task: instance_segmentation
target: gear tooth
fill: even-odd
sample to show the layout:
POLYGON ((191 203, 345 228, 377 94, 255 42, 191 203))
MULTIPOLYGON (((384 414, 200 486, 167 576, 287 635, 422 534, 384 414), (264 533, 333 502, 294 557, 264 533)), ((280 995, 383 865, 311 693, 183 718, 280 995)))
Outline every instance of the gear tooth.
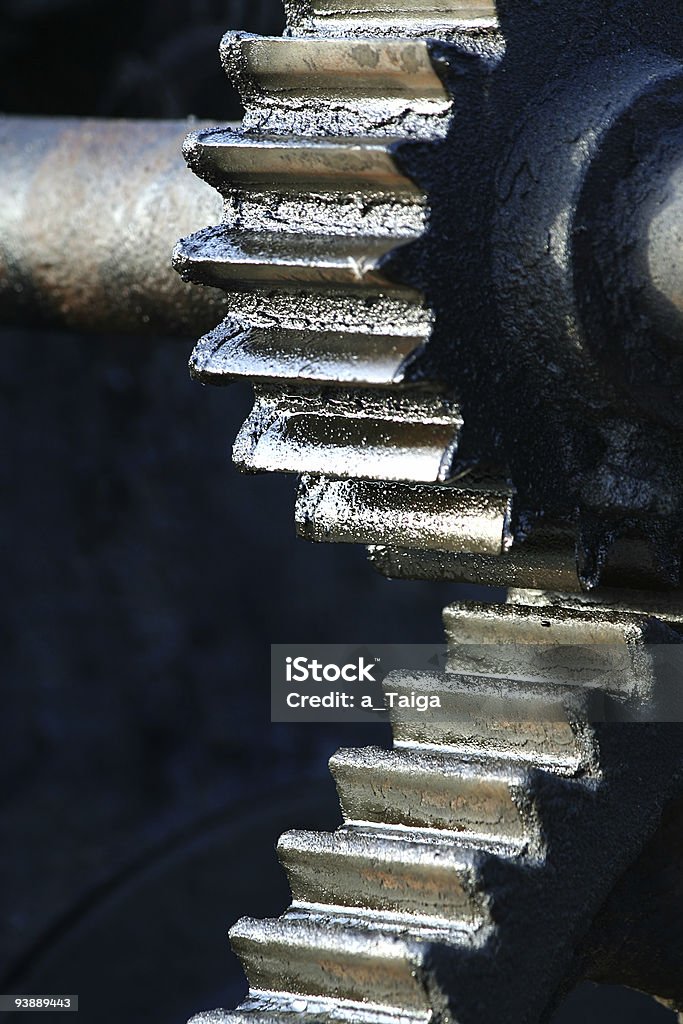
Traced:
POLYGON ((385 684, 398 696, 423 695, 427 698, 438 698, 440 706, 427 719, 397 705, 391 710, 392 728, 396 748, 409 752, 415 749, 443 751, 451 755, 484 762, 488 757, 516 764, 552 769, 555 773, 571 776, 590 769, 596 760, 597 752, 591 730, 578 727, 578 723, 597 720, 604 711, 604 693, 591 688, 525 681, 506 677, 490 678, 472 673, 470 664, 470 673, 453 671, 443 674, 396 672, 389 675, 385 684))
POLYGON ((374 568, 383 575, 393 579, 426 580, 444 582, 473 583, 500 588, 511 587, 569 593, 582 591, 576 564, 574 527, 544 525, 525 540, 510 542, 510 537, 503 553, 499 556, 461 552, 441 552, 395 545, 371 544, 368 548, 369 560, 374 568))
POLYGON ((451 650, 450 667, 452 671, 496 676, 505 674, 504 666, 513 663, 516 677, 582 687, 585 680, 600 679, 602 691, 623 698, 636 697, 644 701, 655 696, 657 681, 656 647, 647 645, 666 636, 666 626, 657 631, 657 623, 649 614, 596 608, 551 608, 512 603, 498 607, 470 603, 447 605, 443 615, 447 640, 451 650))
POLYGON ((515 791, 524 785, 524 772, 507 763, 489 758, 483 763, 438 752, 394 750, 386 751, 376 748, 361 748, 356 750, 342 749, 330 759, 330 769, 336 783, 345 820, 350 823, 371 823, 466 834, 500 843, 504 848, 521 847, 533 837, 515 799, 515 791))
POLYGON ((253 100, 257 95, 271 101, 312 98, 316 100, 349 98, 351 102, 372 99, 395 99, 424 102, 436 101, 441 105, 450 101, 444 85, 435 71, 425 42, 397 38, 381 39, 251 37, 231 35, 225 37, 222 49, 230 74, 237 63, 243 80, 249 87, 248 100, 253 100))
POLYGON ((497 588, 517 587, 570 593, 582 591, 576 569, 573 548, 564 552, 530 553, 521 545, 517 545, 500 557, 487 555, 456 552, 444 552, 398 547, 372 543, 368 547, 368 558, 374 569, 387 578, 398 580, 422 580, 447 583, 471 583, 497 588))
POLYGON ((475 882, 483 852, 471 846, 431 841, 417 835, 409 836, 394 834, 389 830, 342 828, 333 833, 295 831, 284 834, 278 843, 278 856, 287 873, 295 906, 314 905, 369 912, 403 920, 409 926, 417 921, 466 927, 482 926, 489 916, 475 882))
POLYGON ((503 486, 497 491, 476 491, 454 486, 412 486, 353 480, 345 481, 305 477, 301 482, 298 492, 295 515, 299 535, 317 542, 369 543, 374 542, 411 546, 439 551, 451 551, 500 555, 505 547, 510 515, 511 493, 503 486))
POLYGON ((231 929, 230 937, 233 948, 242 961, 251 986, 258 991, 297 993, 301 995, 373 1004, 379 1007, 402 1009, 415 1013, 429 1011, 428 998, 418 976, 420 967, 428 953, 430 943, 395 929, 349 915, 338 922, 311 911, 292 912, 277 920, 263 921, 244 919, 231 929))
POLYGON ((497 6, 494 0, 414 0, 410 2, 390 3, 385 0, 301 0, 289 5, 288 23, 295 32, 326 34, 376 33, 393 35, 450 37, 456 32, 480 32, 497 28, 497 6))
POLYGON ((192 377, 202 383, 225 384, 239 379, 268 384, 281 382, 323 384, 347 384, 352 387, 391 387, 401 383, 405 360, 422 346, 425 337, 418 335, 377 335, 347 331, 328 332, 284 328, 264 328, 229 319, 197 344, 190 363, 192 377))
POLYGON ((400 171, 394 158, 394 150, 401 140, 373 137, 302 136, 294 137, 232 129, 217 128, 195 133, 185 142, 185 156, 195 172, 218 188, 229 189, 237 187, 260 191, 290 191, 294 193, 361 190, 401 197, 422 197, 422 190, 400 171))
POLYGON ((251 415, 238 435, 233 454, 236 465, 249 471, 283 471, 301 474, 310 473, 336 477, 417 482, 438 482, 446 453, 455 449, 462 425, 458 411, 444 401, 412 399, 395 400, 376 395, 371 406, 360 394, 327 395, 322 400, 306 394, 279 396, 265 390, 258 395, 251 415))
MULTIPOLYGON (((280 287, 294 289, 298 287, 371 290, 379 293, 391 285, 382 268, 383 258, 395 246, 395 242, 385 238, 342 236, 237 230, 221 225, 202 230, 184 239, 177 249, 175 266, 186 280, 226 288, 251 289, 280 287)), ((403 294, 409 299, 411 293, 406 289, 403 294)), ((419 294, 414 292, 415 301, 419 301, 419 294)))
POLYGON ((497 643, 510 643, 530 645, 592 647, 598 654, 604 649, 606 658, 611 657, 615 648, 620 651, 629 644, 641 649, 647 641, 652 625, 652 617, 644 612, 615 611, 611 608, 570 608, 527 605, 518 603, 495 606, 470 602, 466 604, 451 604, 444 609, 443 618, 448 642, 484 644, 495 634, 497 643))

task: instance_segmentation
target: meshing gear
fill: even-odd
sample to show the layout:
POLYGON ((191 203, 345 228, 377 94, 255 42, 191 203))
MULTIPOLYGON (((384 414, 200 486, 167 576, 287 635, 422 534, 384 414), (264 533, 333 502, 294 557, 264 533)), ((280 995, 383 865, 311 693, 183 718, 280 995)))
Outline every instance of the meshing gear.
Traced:
POLYGON ((614 924, 639 855, 671 822, 682 792, 683 736, 678 724, 608 723, 654 697, 658 675, 648 645, 680 642, 681 452, 679 412, 681 301, 663 269, 672 251, 657 217, 678 198, 683 30, 674 4, 571 2, 561 5, 427 0, 392 5, 381 0, 294 0, 283 39, 227 34, 221 55, 247 109, 242 128, 200 131, 186 142, 188 163, 225 195, 225 221, 178 243, 175 266, 188 279, 230 292, 230 317, 199 343, 191 361, 196 379, 220 384, 244 377, 255 384, 256 403, 235 444, 234 459, 243 470, 299 473, 297 528, 307 539, 368 544, 374 565, 390 576, 490 583, 512 588, 504 605, 453 604, 444 613, 451 660, 446 674, 389 677, 389 690, 439 695, 447 718, 410 720, 393 707, 394 749, 343 750, 331 760, 346 823, 333 834, 288 832, 278 848, 294 894, 291 908, 277 921, 241 920, 230 933, 252 988, 241 1008, 200 1016, 206 1024, 359 1021, 518 1024, 547 1020, 565 993, 582 977, 623 982, 683 1007, 682 925, 664 948, 638 955, 639 942, 614 924), (462 655, 462 644, 545 644, 549 641, 598 651, 581 686, 560 660, 540 683, 530 659, 506 676, 491 656, 474 665, 462 655), (470 714, 473 697, 486 712, 470 714))

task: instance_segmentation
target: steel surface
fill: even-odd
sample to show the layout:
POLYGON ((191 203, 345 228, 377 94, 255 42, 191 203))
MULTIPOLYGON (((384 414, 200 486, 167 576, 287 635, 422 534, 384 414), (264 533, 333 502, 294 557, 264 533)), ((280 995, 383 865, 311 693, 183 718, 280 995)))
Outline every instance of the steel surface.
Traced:
POLYGON ((0 118, 0 316, 1 320, 75 330, 192 335, 202 323, 209 327, 224 314, 226 299, 221 293, 187 288, 173 272, 169 258, 176 238, 193 224, 220 216, 221 199, 185 169, 179 150, 190 126, 188 122, 119 121, 6 117, 0 118))

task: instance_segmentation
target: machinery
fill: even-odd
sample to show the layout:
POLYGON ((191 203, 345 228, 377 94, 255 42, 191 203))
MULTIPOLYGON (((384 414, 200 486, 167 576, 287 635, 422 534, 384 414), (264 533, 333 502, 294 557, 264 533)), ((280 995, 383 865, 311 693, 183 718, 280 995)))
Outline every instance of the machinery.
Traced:
MULTIPOLYGON (((287 832, 278 847, 294 895, 291 908, 276 921, 240 920, 230 934, 252 988, 242 1007, 199 1014, 195 1024, 329 1024, 341 1020, 371 1024, 531 1024, 548 1021, 567 992, 583 977, 633 986, 683 1012, 683 724, 658 711, 664 650, 675 667, 683 620, 680 561, 683 525, 681 384, 683 183, 683 22, 674 2, 526 3, 467 0, 289 0, 283 38, 227 34, 220 52, 246 108, 242 127, 197 127, 184 145, 187 161, 222 197, 222 221, 179 241, 173 262, 183 278, 211 290, 187 297, 150 277, 136 299, 148 320, 217 323, 196 345, 190 371, 202 383, 254 382, 256 402, 235 443, 235 461, 243 470, 297 473, 296 529, 308 540, 365 544, 374 568, 392 578, 478 582, 508 589, 505 604, 452 604, 443 613, 450 658, 445 672, 395 678, 391 685, 440 694, 447 717, 419 722, 394 714, 394 749, 342 750, 331 762, 346 822, 334 833, 287 832), (581 671, 551 652, 565 647, 588 652, 581 671), (475 664, 466 646, 485 651, 475 664)), ((3 306, 36 308, 36 259, 17 230, 0 289, 3 306)), ((112 310, 115 287, 93 262, 95 283, 77 309, 112 310)), ((61 294, 58 316, 73 317, 73 303, 61 294)))
POLYGON ((506 605, 450 605, 444 615, 451 656, 446 673, 391 682, 439 695, 452 712, 446 721, 411 722, 394 713, 394 750, 343 750, 331 760, 346 823, 333 834, 287 833, 278 847, 293 893, 292 907, 277 921, 239 921, 230 934, 252 987, 241 1008, 202 1015, 196 1023, 316 1021, 526 1022, 547 1020, 564 993, 582 976, 630 983, 683 1008, 683 936, 679 922, 661 929, 659 944, 637 933, 638 900, 672 899, 671 876, 643 888, 627 871, 660 828, 680 828, 683 733, 678 723, 609 722, 652 700, 661 680, 646 651, 680 642, 681 457, 680 430, 682 66, 683 26, 669 4, 504 4, 443 0, 406 3, 293 0, 282 39, 227 34, 221 57, 246 106, 242 128, 198 130, 185 143, 187 162, 224 196, 223 221, 179 242, 174 264, 185 279, 229 292, 229 316, 198 343, 191 373, 205 384, 252 380, 256 403, 235 444, 234 460, 245 471, 281 470, 301 476, 296 508, 297 531, 309 540, 366 543, 375 568, 392 577, 486 582, 510 588, 506 605), (596 646, 601 653, 582 680, 560 663, 538 684, 538 644, 596 646), (494 645, 473 665, 462 652, 466 643, 494 645), (499 645, 515 643, 516 662, 501 671, 499 645), (461 708, 475 695, 479 711, 470 717, 461 708), (613 709, 595 718, 594 701, 613 709))

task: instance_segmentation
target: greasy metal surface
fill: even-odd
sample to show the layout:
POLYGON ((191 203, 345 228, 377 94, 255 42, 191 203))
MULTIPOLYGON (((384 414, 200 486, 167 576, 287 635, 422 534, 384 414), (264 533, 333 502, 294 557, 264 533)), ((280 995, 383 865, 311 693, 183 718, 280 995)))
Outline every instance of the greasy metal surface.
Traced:
POLYGON ((529 607, 573 609, 593 609, 618 613, 631 613, 650 615, 672 625, 683 624, 683 593, 674 591, 660 593, 649 591, 626 590, 621 589, 603 590, 597 594, 593 592, 559 593, 549 590, 514 588, 508 590, 507 601, 511 604, 521 604, 529 607))
POLYGON ((402 396, 396 398, 377 394, 336 393, 282 394, 261 387, 257 389, 255 406, 237 438, 233 452, 233 460, 242 469, 326 474, 330 476, 440 483, 448 478, 453 453, 461 427, 458 409, 439 399, 402 396))
POLYGON ((513 843, 525 834, 525 825, 515 801, 515 788, 522 785, 523 777, 507 764, 502 770, 462 759, 451 763, 433 752, 387 751, 369 747, 356 750, 341 750, 331 759, 330 768, 336 782, 345 819, 351 822, 367 822, 418 829, 436 829, 492 837, 499 842, 513 843))
POLYGON ((486 914, 485 908, 470 880, 477 870, 477 851, 460 851, 448 842, 421 842, 418 834, 411 846, 381 829, 375 831, 350 827, 332 833, 290 832, 284 834, 278 844, 278 856, 287 873, 294 903, 328 903, 342 893, 344 905, 373 910, 388 916, 399 913, 411 914, 433 926, 459 915, 471 923, 482 921, 486 914))
POLYGON ((237 70, 243 77, 244 86, 257 98, 256 89, 267 95, 270 102, 285 104, 292 97, 309 96, 314 100, 322 98, 348 96, 352 102, 377 101, 382 104, 394 100, 417 100, 425 104, 438 102, 442 110, 448 102, 448 95, 430 60, 428 47, 424 42, 323 39, 294 40, 279 38, 266 39, 233 37, 228 34, 223 45, 224 59, 229 67, 233 60, 240 61, 237 70))
POLYGON ((223 222, 182 241, 176 250, 175 265, 186 279, 222 285, 231 291, 230 318, 199 343, 192 361, 194 376, 203 381, 223 382, 242 377, 259 384, 255 407, 235 445, 235 461, 245 470, 275 470, 353 478, 440 483, 450 478, 462 422, 457 402, 441 396, 439 386, 414 377, 411 364, 430 339, 431 314, 417 289, 396 280, 391 268, 398 252, 422 235, 427 216, 423 191, 399 169, 398 152, 408 137, 443 138, 452 104, 424 40, 300 38, 261 39, 228 33, 221 48, 225 67, 242 94, 246 112, 241 131, 198 133, 188 139, 185 150, 189 165, 227 197, 223 222))
POLYGON ((226 301, 222 293, 187 288, 171 270, 170 257, 177 236, 196 222, 220 216, 221 199, 186 170, 179 153, 189 125, 185 122, 104 121, 3 117, 0 121, 0 319, 81 330, 87 329, 141 333, 193 334, 201 324, 212 325, 222 316, 226 301))
POLYGON ((203 383, 224 384, 240 379, 274 384, 278 381, 308 380, 321 383, 343 383, 353 386, 390 386, 401 381, 407 361, 425 340, 423 335, 376 335, 346 331, 319 332, 282 326, 278 330, 254 326, 244 327, 234 324, 210 333, 195 347, 190 364, 192 376, 203 383), (311 359, 312 349, 316 359, 311 359))
POLYGON ((570 542, 557 547, 531 548, 528 544, 514 546, 501 557, 496 556, 415 549, 392 548, 374 544, 368 548, 369 563, 382 574, 392 579, 426 580, 444 582, 472 583, 504 588, 510 586, 543 589, 565 592, 581 591, 581 583, 577 569, 574 545, 570 542))
POLYGON ((323 35, 386 34, 395 33, 408 36, 427 34, 436 37, 449 36, 454 30, 466 26, 472 28, 487 28, 495 25, 497 14, 494 0, 415 0, 410 4, 398 5, 385 0, 289 0, 289 22, 298 33, 315 32, 323 35))
POLYGON ((395 246, 395 241, 385 238, 365 237, 361 239, 346 236, 336 237, 317 235, 308 238, 281 232, 233 231, 228 238, 222 229, 208 229, 188 242, 176 258, 176 268, 188 278, 200 276, 206 281, 218 287, 259 287, 276 286, 294 288, 303 286, 371 289, 380 292, 390 284, 382 270, 383 259, 395 246))
POLYGON ((510 680, 513 691, 515 680, 539 682, 559 688, 570 684, 580 691, 597 677, 612 696, 626 702, 655 700, 657 684, 657 645, 678 643, 678 633, 665 622, 644 612, 574 606, 527 605, 518 602, 501 606, 469 604, 447 606, 443 616, 449 651, 448 667, 450 671, 510 680))
POLYGON ((549 767, 558 774, 573 775, 590 766, 592 759, 590 736, 579 725, 602 705, 588 689, 570 685, 506 678, 488 679, 482 676, 451 672, 446 676, 406 673, 392 676, 392 690, 399 694, 439 695, 441 710, 426 720, 396 705, 392 722, 395 747, 406 750, 447 748, 466 757, 481 759, 487 756, 528 766, 549 767))
POLYGON ((445 551, 454 550, 499 555, 508 544, 511 498, 503 486, 498 490, 470 490, 453 487, 424 487, 363 481, 347 481, 303 477, 296 501, 295 517, 299 536, 319 542, 384 542, 445 551))
POLYGON ((368 187, 381 192, 405 192, 421 198, 422 190, 398 171, 391 153, 392 139, 380 140, 376 138, 286 138, 275 134, 252 137, 236 131, 212 129, 189 137, 185 147, 186 159, 195 172, 228 191, 227 183, 275 191, 289 188, 299 192, 304 182, 314 191, 368 187))

